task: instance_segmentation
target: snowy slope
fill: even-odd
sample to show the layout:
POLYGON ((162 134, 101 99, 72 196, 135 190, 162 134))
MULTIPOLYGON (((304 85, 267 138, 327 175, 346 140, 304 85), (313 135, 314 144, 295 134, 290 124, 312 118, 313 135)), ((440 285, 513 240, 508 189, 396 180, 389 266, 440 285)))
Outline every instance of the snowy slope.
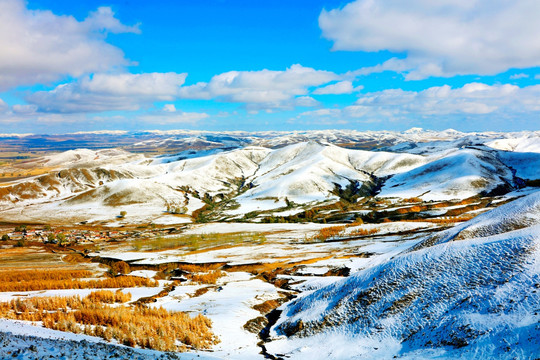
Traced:
POLYGON ((370 182, 370 176, 364 172, 358 170, 350 163, 349 154, 353 150, 348 150, 331 145, 323 145, 312 142, 307 142, 288 146, 272 152, 261 162, 257 171, 250 180, 254 187, 236 199, 241 200, 248 198, 255 198, 274 197, 282 199, 286 197, 296 202, 302 203, 317 200, 323 200, 330 196, 337 183, 344 188, 352 182, 370 182))
POLYGON ((538 141, 539 151, 537 152, 523 152, 501 151, 498 154, 499 159, 507 165, 517 173, 515 175, 521 178, 529 180, 535 180, 540 179, 540 140, 538 141))
POLYGON ((132 161, 136 161, 144 159, 144 156, 139 154, 135 154, 119 149, 104 149, 100 150, 79 149, 75 150, 70 150, 60 153, 46 156, 30 161, 33 162, 38 163, 42 166, 71 168, 76 167, 93 167, 108 164, 120 164, 132 161))
POLYGON ((329 144, 323 144, 310 141, 287 146, 273 151, 266 156, 253 176, 245 180, 254 187, 234 199, 240 204, 240 208, 229 212, 230 214, 243 213, 253 210, 271 209, 285 206, 285 198, 299 204, 338 198, 335 194, 336 185, 344 189, 354 185, 364 195, 372 195, 376 181, 376 176, 383 176, 409 170, 424 164, 427 160, 423 156, 382 152, 373 152, 347 149, 329 144))
POLYGON ((467 198, 483 192, 489 192, 500 186, 506 186, 510 187, 513 182, 513 175, 511 170, 496 157, 493 153, 470 148, 447 151, 442 157, 435 156, 426 164, 409 171, 398 174, 389 179, 384 185, 379 196, 384 197, 399 197, 403 198, 416 196, 428 200, 467 198))
POLYGON ((420 245, 372 268, 361 271, 347 278, 303 296, 285 305, 281 316, 272 330, 274 340, 265 345, 269 352, 297 359, 387 359, 396 356, 400 358, 472 358, 525 359, 537 357, 540 344, 540 191, 500 207, 447 232, 436 241, 430 236, 420 245))
MULTIPOLYGON (((202 198, 207 194, 219 201, 232 198, 240 206, 225 213, 234 217, 256 210, 271 210, 287 206, 287 200, 300 204, 339 199, 337 189, 354 189, 357 195, 374 195, 382 183, 378 197, 421 197, 425 200, 461 199, 495 190, 501 193, 515 189, 523 184, 516 177, 532 180, 540 179, 540 157, 535 153, 521 153, 496 150, 482 145, 462 148, 460 139, 438 143, 421 143, 436 148, 427 155, 391 152, 355 150, 312 141, 298 143, 274 149, 252 146, 230 151, 210 149, 198 153, 147 158, 120 150, 75 150, 30 161, 27 165, 58 167, 47 174, 23 179, 0 187, 0 210, 6 220, 37 219, 44 209, 51 210, 46 215, 62 217, 88 207, 94 215, 107 214, 104 220, 119 212, 118 207, 146 204, 133 209, 140 216, 123 220, 126 221, 158 221, 169 203, 189 208, 188 214, 204 205, 197 197, 202 198)), ((415 130, 401 135, 410 138, 426 138, 426 134, 415 130)), ((460 135, 450 131, 436 135, 451 138, 460 135)), ((478 135, 466 144, 486 139, 478 135)), ((342 136, 338 133, 332 132, 325 135, 342 136)), ((301 138, 306 135, 296 134, 293 138, 301 138)))
POLYGON ((508 151, 519 152, 529 152, 540 153, 540 136, 536 133, 532 133, 525 136, 516 138, 497 139, 486 143, 486 145, 496 149, 508 151))

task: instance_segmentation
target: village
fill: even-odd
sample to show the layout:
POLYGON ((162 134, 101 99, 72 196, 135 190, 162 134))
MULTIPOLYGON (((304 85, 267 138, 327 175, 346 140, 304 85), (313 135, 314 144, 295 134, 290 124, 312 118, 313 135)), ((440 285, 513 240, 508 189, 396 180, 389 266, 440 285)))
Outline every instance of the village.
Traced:
POLYGON ((173 227, 165 228, 158 228, 152 224, 149 227, 125 230, 114 229, 108 230, 104 229, 98 230, 88 227, 60 228, 54 228, 49 225, 36 226, 18 225, 12 228, 6 227, 2 229, 1 241, 16 241, 15 246, 23 246, 27 243, 37 242, 45 244, 56 244, 65 246, 70 245, 83 245, 96 244, 104 242, 119 242, 134 239, 149 239, 159 237, 164 237, 170 235, 178 234, 186 227, 178 228, 173 227))

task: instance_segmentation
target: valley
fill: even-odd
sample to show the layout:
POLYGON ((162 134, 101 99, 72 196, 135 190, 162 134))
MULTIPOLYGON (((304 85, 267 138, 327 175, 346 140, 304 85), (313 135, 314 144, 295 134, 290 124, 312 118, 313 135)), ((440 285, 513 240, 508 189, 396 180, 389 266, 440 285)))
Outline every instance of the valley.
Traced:
MULTIPOLYGON (((468 357, 478 353, 485 357, 509 358, 531 356, 539 346, 540 275, 537 258, 540 169, 540 133, 462 133, 451 130, 440 132, 413 129, 403 132, 315 131, 311 132, 225 133, 192 132, 69 134, 72 148, 31 148, 36 141, 17 141, 16 154, 34 151, 31 156, 7 154, 0 168, 0 278, 5 277, 0 290, 1 321, 0 357, 42 358, 77 348, 82 359, 96 348, 102 354, 136 358, 303 359, 468 357), (135 326, 123 328, 113 316, 82 315, 94 312, 108 314, 108 309, 116 309, 137 324, 188 315, 180 327, 172 320, 159 331, 175 341, 152 337, 135 326), (341 345, 329 348, 320 345, 331 341, 341 345), (98 148, 95 136, 106 138, 98 148), (71 305, 57 305, 70 299, 71 305)), ((13 141, 6 139, 3 146, 13 152, 13 141)))

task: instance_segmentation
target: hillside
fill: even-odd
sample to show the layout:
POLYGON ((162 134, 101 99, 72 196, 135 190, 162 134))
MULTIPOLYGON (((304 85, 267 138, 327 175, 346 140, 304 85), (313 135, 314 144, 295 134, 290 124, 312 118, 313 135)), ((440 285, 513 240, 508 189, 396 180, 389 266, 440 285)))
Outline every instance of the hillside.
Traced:
POLYGON ((427 237, 410 250, 403 252, 387 261, 300 297, 282 308, 283 312, 272 330, 273 341, 266 344, 269 353, 293 355, 295 359, 406 358, 534 358, 540 345, 540 296, 539 292, 540 279, 540 191, 483 214, 468 222, 437 235, 427 237))
MULTIPOLYGON (((187 150, 175 155, 146 157, 121 150, 98 150, 78 149, 25 161, 24 167, 42 169, 43 174, 5 183, 0 189, 0 210, 6 220, 17 221, 22 217, 37 220, 45 214, 46 219, 72 219, 76 221, 99 221, 112 220, 122 210, 136 216, 125 217, 122 222, 153 221, 164 223, 182 223, 190 221, 189 215, 206 205, 211 211, 208 216, 215 219, 237 218, 253 212, 294 211, 342 200, 353 203, 360 198, 375 196, 382 198, 420 198, 424 201, 443 201, 468 198, 478 195, 487 196, 504 194, 527 185, 535 185, 535 180, 540 179, 535 164, 540 163, 540 155, 532 153, 507 152, 484 146, 463 146, 463 141, 424 143, 436 148, 427 155, 409 154, 402 149, 398 152, 356 150, 316 141, 302 142, 274 149, 252 146, 226 151, 218 148, 198 151, 187 150), (172 207, 182 209, 183 217, 171 216, 166 210, 172 207), (75 210, 89 208, 85 218, 75 210)), ((420 137, 420 133, 410 133, 403 136, 420 137)))

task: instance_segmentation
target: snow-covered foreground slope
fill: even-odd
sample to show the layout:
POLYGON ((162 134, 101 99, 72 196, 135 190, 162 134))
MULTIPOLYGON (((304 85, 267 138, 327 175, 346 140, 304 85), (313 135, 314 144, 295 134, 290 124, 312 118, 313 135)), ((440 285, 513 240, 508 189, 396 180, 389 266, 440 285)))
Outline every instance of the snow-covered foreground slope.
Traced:
POLYGON ((464 224, 437 235, 428 237, 413 249, 402 253, 383 263, 300 297, 283 307, 283 312, 271 332, 274 340, 266 344, 268 352, 296 359, 329 359, 432 358, 466 358, 531 359, 539 357, 540 345, 540 191, 483 214, 464 224))

